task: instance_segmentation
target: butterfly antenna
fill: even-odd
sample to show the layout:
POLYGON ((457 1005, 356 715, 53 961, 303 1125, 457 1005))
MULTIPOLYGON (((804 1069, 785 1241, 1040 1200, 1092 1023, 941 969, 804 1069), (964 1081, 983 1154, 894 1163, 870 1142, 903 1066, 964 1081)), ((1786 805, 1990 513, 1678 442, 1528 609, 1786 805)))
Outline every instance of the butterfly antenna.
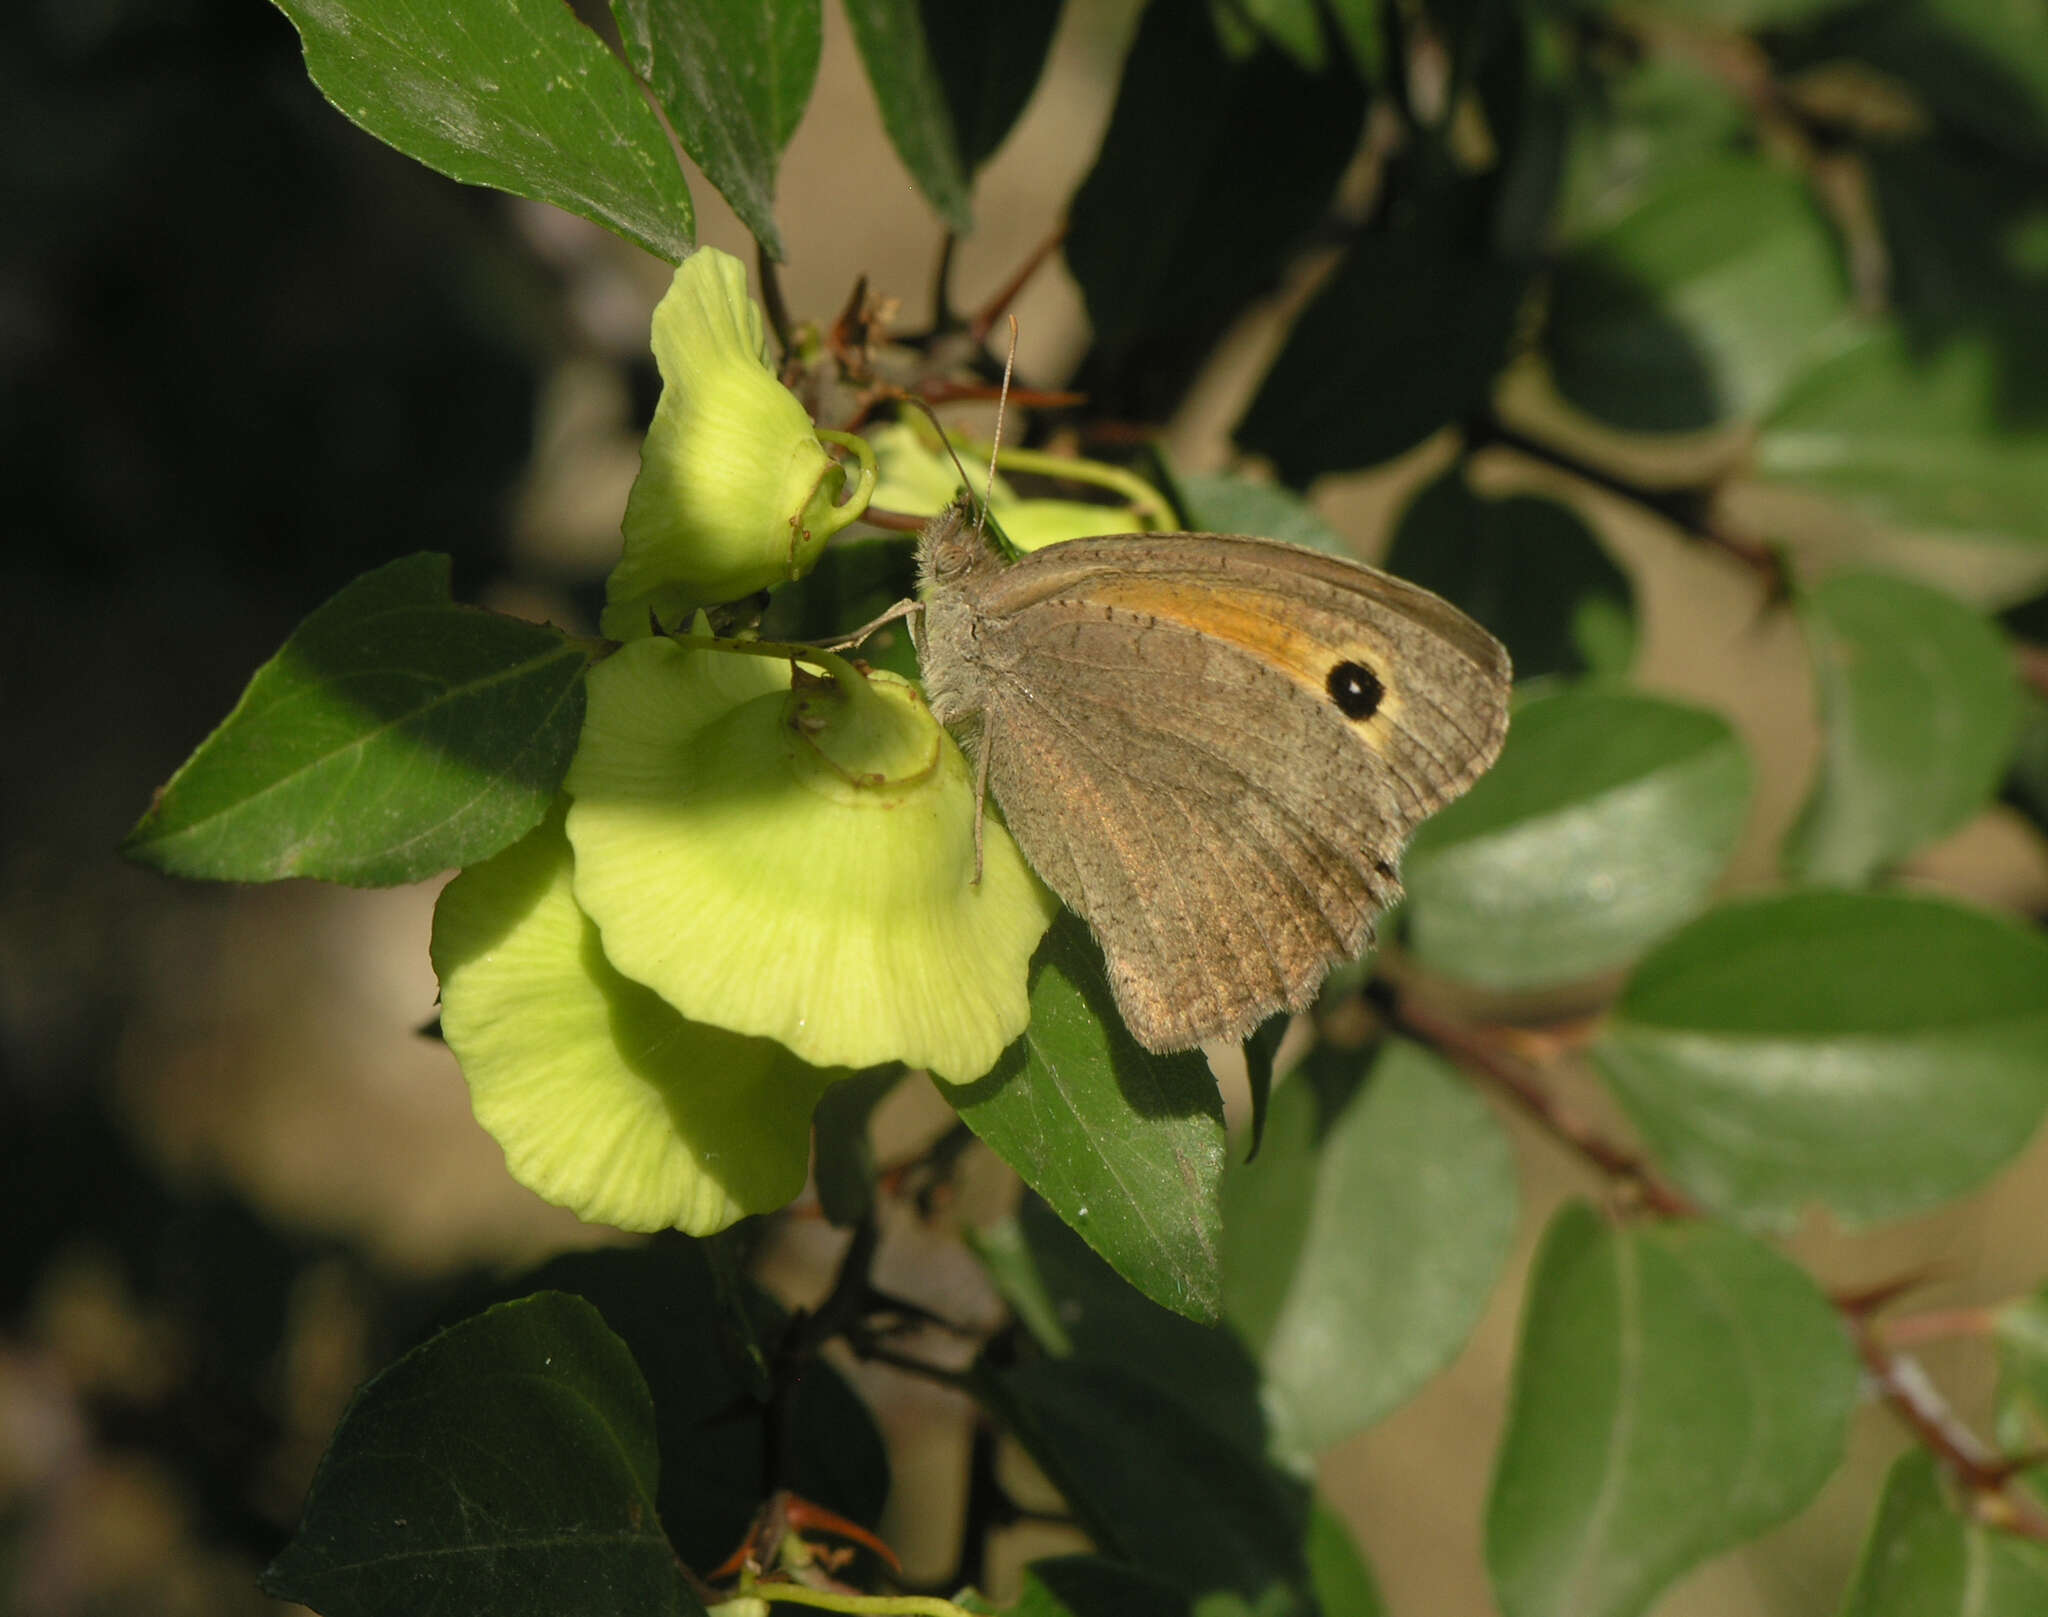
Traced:
POLYGON ((1012 313, 1009 317, 1010 337, 999 395, 998 406, 992 437, 991 453, 982 507, 982 516, 985 521, 992 503, 993 487, 1007 407, 1007 398, 1012 379, 1017 348, 1018 328, 1016 317, 1012 313))
MULTIPOLYGON (((923 412, 931 422, 938 434, 942 446, 953 461, 961 477, 961 487, 971 498, 972 492, 971 476, 960 459, 942 422, 930 402, 920 395, 906 391, 901 396, 904 401, 915 406, 923 412)), ((986 498, 982 509, 986 511, 986 498)))

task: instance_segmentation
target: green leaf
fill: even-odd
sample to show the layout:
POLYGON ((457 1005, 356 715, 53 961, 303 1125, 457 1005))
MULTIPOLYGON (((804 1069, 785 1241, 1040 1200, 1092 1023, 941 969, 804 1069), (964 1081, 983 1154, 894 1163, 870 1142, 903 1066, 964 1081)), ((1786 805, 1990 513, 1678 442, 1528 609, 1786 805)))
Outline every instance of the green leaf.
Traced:
POLYGON ((1804 1272, 1767 1248, 1723 1227, 1701 1224, 1613 1230, 1582 1204, 1560 1209, 1538 1253, 1527 1302, 1506 1431, 1488 1505, 1486 1558, 1505 1617, 1632 1617, 1689 1568, 1784 1521, 1807 1504, 1840 1462, 1858 1383, 1858 1369, 1835 1312, 1804 1272))
POLYGON ((1322 1617, 1383 1617, 1385 1609, 1370 1570, 1344 1523, 1318 1498, 1313 1507, 1307 1544, 1311 1581, 1322 1617))
POLYGON ((1327 9, 1339 35, 1360 75, 1369 81, 1380 79, 1384 53, 1379 0, 1329 0, 1327 9))
POLYGON ((2031 818, 2037 827, 2048 827, 2048 700, 2029 689, 2022 693, 2021 723, 2015 746, 2012 774, 2006 788, 2011 800, 2031 818))
POLYGON ((1758 159, 1730 157, 1677 172, 1632 210, 1574 246, 1555 274, 1543 344, 1557 387, 1577 407, 1624 430, 1656 432, 1698 430, 1765 411, 1834 333, 1847 308, 1845 275, 1831 229, 1799 178, 1758 159))
POLYGON ((1676 935, 1638 967, 1592 1053, 1607 1080, 1668 1171, 1705 1204, 1748 1222, 1787 1228, 1806 1204, 1817 1201, 1851 1226, 1923 1211, 1978 1185, 2026 1144, 2048 1102, 2048 943, 2001 917, 1942 900, 1902 894, 1806 891, 1724 906, 1676 935))
POLYGON ((1602 94, 1577 96, 1555 225, 1563 240, 1577 240, 1629 212, 1644 196, 1667 184, 1675 173, 1728 154, 1748 133, 1751 114, 1739 96, 1723 81, 1692 60, 1661 53, 1599 82, 1602 94))
POLYGON ((1328 51, 1321 10, 1316 0, 1236 0, 1232 6, 1216 6, 1214 15, 1220 27, 1226 19, 1240 20, 1252 29, 1256 36, 1279 48, 1307 73, 1320 72, 1326 63, 1328 51))
POLYGON ((826 1090, 814 1115, 815 1180, 821 1209, 829 1223, 846 1229, 858 1224, 872 1214, 875 1200, 876 1166, 870 1129, 873 1111, 906 1075, 900 1062, 869 1069, 826 1090))
MULTIPOLYGON (((1226 1312, 1259 1357, 1280 1453, 1308 1457, 1356 1433, 1401 1404, 1456 1354, 1476 1323, 1510 1251, 1519 1207, 1512 1148, 1489 1108, 1438 1057, 1399 1040, 1383 1047, 1366 1081, 1312 1145, 1299 1128, 1275 1129, 1271 1146, 1257 1163, 1233 1169, 1225 1181, 1226 1312), (1237 1290, 1248 1277, 1253 1284, 1241 1312, 1237 1290), (1295 1239, 1272 1239, 1291 1223, 1295 1239)), ((1282 1088, 1275 1107, 1314 1111, 1305 1084, 1291 1083, 1282 1088)))
POLYGON ((822 49, 821 0, 612 0, 612 9, 631 67, 649 83, 683 146, 770 255, 780 261, 786 255, 773 210, 777 166, 812 92, 822 49))
POLYGON ((1354 548, 1343 536, 1327 524, 1311 504, 1289 488, 1228 473, 1214 474, 1182 474, 1174 479, 1174 489, 1184 517, 1192 529, 1208 532, 1254 535, 1299 544, 1342 556, 1355 556, 1354 548))
POLYGON ((1034 1362, 986 1379, 988 1406, 1064 1496, 1081 1525, 1102 1550, 1192 1595, 1229 1591, 1255 1604, 1274 1595, 1299 1601, 1309 1581, 1304 1551, 1310 1499, 1306 1485, 1274 1469, 1188 1414, 1183 1403, 1153 1385, 1150 1372, 1070 1359, 1034 1362))
POLYGON ((1268 1018, 1243 1039, 1242 1050, 1245 1062, 1250 1105, 1249 1140, 1246 1152, 1246 1161, 1256 1158, 1262 1144, 1275 1072, 1275 1058, 1293 1022, 1292 1014, 1283 1011, 1268 1018))
POLYGON ((1760 425, 1750 462, 1757 478, 1832 499, 1866 521, 1910 533, 1957 540, 2048 544, 2048 423, 2008 402, 2006 376, 2011 354, 1991 336, 1961 336, 1926 354, 1916 353, 1902 328, 1882 323, 1799 377, 1760 425))
POLYGON ((1452 73, 1470 75, 1480 113, 1500 153, 1477 191, 1487 198, 1491 249, 1496 256, 1521 262, 1550 258, 1557 243, 1556 207, 1562 182, 1574 105, 1585 97, 1578 42, 1563 11, 1545 7, 1444 5, 1438 0, 1431 10, 1469 11, 1452 46, 1452 73))
POLYGON ((1039 81, 1060 15, 1062 0, 1012 0, 993 6, 961 5, 955 0, 919 0, 927 44, 945 100, 961 162, 967 173, 975 172, 1003 143, 1039 81))
POLYGON ((1997 1435, 2000 1445, 2010 1454, 2038 1454, 2048 1442, 2048 1287, 2011 1301, 1997 1310, 1992 1328, 1998 1352, 1997 1435))
POLYGON ((1414 446, 1448 423, 1484 405, 1504 360, 1530 274, 1526 265, 1493 254, 1480 187, 1466 187, 1452 193, 1425 195, 1355 242, 1298 319, 1235 432, 1242 446, 1269 455, 1286 481, 1300 486, 1324 472, 1373 466, 1414 446))
POLYGON ((2048 1608, 2048 1559, 2039 1547, 1961 1516, 1947 1501, 1933 1455, 1915 1448, 1894 1463, 1853 1580, 1841 1610, 1841 1617, 2032 1617, 2048 1608))
POLYGON ((1701 910, 1732 852, 1747 814, 1752 775, 1745 752, 1725 721, 1713 714, 1625 690, 1595 686, 1529 700, 1517 708, 1501 759, 1470 793, 1419 828, 1403 864, 1409 941, 1418 959, 1450 977, 1492 988, 1519 989, 1571 982, 1623 965, 1701 910))
MULTIPOLYGON (((1319 1213, 1317 1153, 1323 1103, 1311 1073, 1299 1071, 1275 1092, 1260 1153, 1252 1162, 1231 1165, 1224 1178, 1223 1288, 1225 1319, 1254 1351, 1270 1340, 1296 1288, 1295 1256, 1307 1248, 1311 1225, 1319 1213)), ((1326 1047, 1317 1047, 1311 1061, 1330 1060, 1326 1047)))
POLYGON ((1045 1354, 1115 1367, 1145 1366, 1151 1386, 1182 1403, 1187 1419, 1201 1422, 1254 1458, 1268 1456, 1271 1447, 1256 1364, 1237 1334, 1225 1326, 1199 1324, 1143 1297, 1124 1281, 1037 1197, 1027 1197, 1016 1217, 983 1245, 991 1275, 1045 1354))
POLYGON ((1787 873, 1806 880, 1863 883, 1903 856, 1962 825, 1986 806, 2002 780, 2018 740, 2020 688, 2004 640, 1984 617, 1939 591, 1884 574, 1850 574, 1833 577, 1801 599, 1799 609, 1815 671, 1822 715, 1823 754, 1819 779, 1784 847, 1787 873))
POLYGON ((1134 1287, 1163 1306, 1197 1319, 1215 1319, 1220 1303, 1220 1214, 1217 1197, 1225 1144, 1221 1108, 1213 1077, 1199 1052, 1159 1057, 1140 1048, 1121 1023, 1096 949, 1083 923, 1064 912, 1048 933, 1032 966, 1030 1027, 987 1076, 972 1084, 942 1088, 965 1122, 1134 1287))
POLYGON ((299 1533, 263 1576, 271 1595, 313 1606, 328 1617, 486 1610, 518 1617, 576 1610, 703 1616, 655 1512, 657 1465, 653 1403, 631 1355, 587 1301, 545 1291, 458 1324, 408 1354, 358 1391, 314 1477, 299 1533))
POLYGON ((1823 61, 1844 56, 1865 61, 1913 87, 1941 120, 2010 154, 2038 162, 2048 157, 2048 35, 2036 6, 2006 0, 1897 0, 1848 11, 1800 48, 1798 59, 1823 61))
POLYGON ((676 263, 694 246, 691 198, 664 130, 624 66, 561 0, 496 0, 488 6, 419 5, 407 0, 276 0, 301 35, 309 75, 329 101, 357 126, 448 177, 555 204, 676 263))
POLYGON ((2020 159, 1999 160, 1974 141, 1935 138, 1870 146, 1867 158, 1889 271, 1888 302, 1923 351, 1938 345, 1935 339, 1961 332, 1979 331, 1993 339, 2002 366, 2000 394, 2015 414, 2039 413, 2044 399, 2040 351, 2048 336, 2041 296, 2048 273, 2041 245, 2048 223, 2048 195, 2043 195, 2038 166, 2020 159))
POLYGON ((908 172, 950 231, 961 236, 972 231, 967 169, 956 138, 943 83, 927 38, 920 0, 845 0, 845 9, 889 138, 908 172))
POLYGON ((829 1363, 811 1360, 777 1402, 768 1365, 789 1322, 782 1306, 738 1272, 731 1247, 720 1240, 699 1241, 671 1234, 631 1248, 574 1253, 553 1260, 511 1283, 518 1293, 536 1288, 573 1293, 594 1305, 630 1350, 652 1393, 660 1462, 659 1515, 683 1561, 701 1570, 719 1564, 742 1537, 760 1500, 775 1486, 784 1486, 856 1522, 874 1526, 890 1489, 888 1457, 874 1420, 861 1398, 829 1363))
POLYGON ((1343 64, 1312 75, 1275 49, 1236 59, 1219 43, 1206 6, 1173 4, 1147 7, 1127 59, 1100 155, 1072 202, 1064 253, 1086 301, 1097 345, 1122 350, 1143 336, 1226 316, 1264 288, 1319 215, 1356 147, 1366 108, 1364 88, 1343 64), (1225 251, 1216 232, 1227 219, 1230 243, 1225 251))
POLYGON ((176 876, 243 881, 311 877, 367 887, 404 883, 485 858, 518 840, 540 822, 559 787, 581 728, 588 650, 552 628, 456 605, 449 595, 449 558, 423 552, 359 577, 306 619, 250 683, 234 710, 171 779, 123 845, 128 855, 176 876))
POLYGON ((1633 656, 1636 638, 1634 594, 1628 579, 1570 507, 1532 494, 1490 500, 1474 493, 1457 465, 1417 494, 1398 525, 1386 561, 1387 568, 1451 600, 1500 638, 1510 651, 1517 680, 1587 671, 1622 675, 1633 656))

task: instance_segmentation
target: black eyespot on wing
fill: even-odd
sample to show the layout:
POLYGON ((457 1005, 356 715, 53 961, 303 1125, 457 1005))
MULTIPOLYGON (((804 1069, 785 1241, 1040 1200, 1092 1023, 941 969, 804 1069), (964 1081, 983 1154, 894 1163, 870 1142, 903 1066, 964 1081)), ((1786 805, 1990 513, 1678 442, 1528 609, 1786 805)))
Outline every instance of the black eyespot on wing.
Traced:
POLYGON ((1363 664, 1347 660, 1334 665, 1327 678, 1326 688, 1331 699, 1343 714, 1350 719, 1361 721, 1371 718, 1378 709, 1385 695, 1385 688, 1375 673, 1363 664))

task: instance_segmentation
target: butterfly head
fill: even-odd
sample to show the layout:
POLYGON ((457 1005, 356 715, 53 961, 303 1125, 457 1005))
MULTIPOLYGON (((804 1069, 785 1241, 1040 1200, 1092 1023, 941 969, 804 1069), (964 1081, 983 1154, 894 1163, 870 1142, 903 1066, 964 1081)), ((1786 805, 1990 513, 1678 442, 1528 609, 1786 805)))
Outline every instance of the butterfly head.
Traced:
POLYGON ((918 550, 919 593, 928 595, 933 589, 958 585, 977 573, 1002 565, 1003 557, 983 524, 987 519, 971 496, 964 493, 926 524, 920 535, 918 550))

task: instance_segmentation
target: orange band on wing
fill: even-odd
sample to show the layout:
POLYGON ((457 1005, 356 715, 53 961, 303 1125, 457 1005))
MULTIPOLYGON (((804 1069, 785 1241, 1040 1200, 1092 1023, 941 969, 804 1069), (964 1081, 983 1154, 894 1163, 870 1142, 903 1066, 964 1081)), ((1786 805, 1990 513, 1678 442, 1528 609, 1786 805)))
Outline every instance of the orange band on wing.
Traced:
POLYGON ((1177 623, 1236 647, 1284 673, 1320 699, 1326 698, 1330 671, 1340 663, 1354 660, 1372 671, 1386 692, 1380 711, 1385 714, 1399 706, 1397 682, 1388 666, 1388 648, 1382 640, 1359 633, 1337 641, 1317 635, 1287 618, 1288 603, 1281 597, 1239 586, 1228 590, 1142 576, 1115 578, 1098 575, 1090 579, 1085 599, 1177 623))

